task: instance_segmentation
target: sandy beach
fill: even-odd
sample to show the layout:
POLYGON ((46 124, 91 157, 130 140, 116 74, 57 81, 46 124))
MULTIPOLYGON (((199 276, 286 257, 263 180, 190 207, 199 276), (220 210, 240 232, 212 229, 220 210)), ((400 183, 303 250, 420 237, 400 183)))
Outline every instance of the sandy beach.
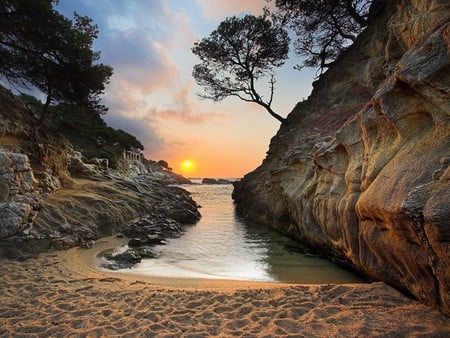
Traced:
POLYGON ((155 337, 310 337, 424 336, 441 337, 450 335, 450 319, 440 313, 409 298, 383 283, 343 285, 290 285, 226 280, 146 278, 129 274, 103 272, 95 268, 96 253, 112 245, 112 239, 102 239, 95 248, 87 250, 78 248, 65 251, 44 254, 21 261, 2 259, 0 283, 0 337, 47 337, 51 336, 90 337, 138 336, 155 337))

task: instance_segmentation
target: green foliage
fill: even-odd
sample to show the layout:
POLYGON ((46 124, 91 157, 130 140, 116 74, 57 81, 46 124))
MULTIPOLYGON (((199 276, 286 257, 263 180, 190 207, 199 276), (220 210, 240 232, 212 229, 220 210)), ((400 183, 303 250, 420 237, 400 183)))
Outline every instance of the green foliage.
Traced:
MULTIPOLYGON (((323 1, 301 0, 266 0, 275 3, 276 9, 271 15, 274 21, 287 26, 296 33, 295 50, 298 55, 305 57, 303 66, 310 67, 318 67, 322 70, 330 66, 333 61, 340 55, 345 48, 355 41, 356 37, 367 25, 371 15, 375 15, 386 6, 386 0, 337 0, 323 1)), ((269 11, 266 7, 266 15, 269 11)))
MULTIPOLYGON (((67 104, 61 104, 54 106, 50 106, 49 108, 54 118, 48 122, 48 126, 56 130, 67 138, 73 145, 76 149, 81 151, 85 157, 90 158, 94 157, 101 158, 107 158, 111 168, 117 168, 119 159, 121 157, 124 150, 137 149, 144 150, 142 143, 134 136, 120 129, 115 129, 108 126, 99 114, 86 111, 83 107, 67 104)), ((33 112, 41 112, 44 104, 34 97, 29 95, 21 94, 16 97, 26 104, 33 112)))
POLYGON ((101 98, 112 72, 112 68, 99 62, 100 52, 93 50, 93 42, 98 36, 98 28, 89 17, 75 13, 72 21, 53 9, 58 0, 1 0, 0 5, 0 75, 12 84, 27 89, 36 88, 48 96, 44 104, 32 96, 22 94, 18 97, 34 112, 41 117, 39 124, 49 115, 53 116, 46 123, 49 127, 53 128, 68 138, 71 143, 87 157, 103 157, 109 159, 110 166, 116 167, 123 150, 128 150, 132 148, 144 149, 141 143, 133 136, 121 130, 116 130, 106 125, 101 116, 107 109, 101 102, 101 98))
POLYGON ((52 121, 54 126, 60 133, 64 134, 75 147, 77 149, 81 150, 86 157, 93 157, 108 158, 111 167, 117 167, 118 161, 124 150, 129 150, 132 148, 143 150, 144 148, 140 141, 134 136, 120 129, 116 129, 109 127, 99 115, 88 113, 79 107, 71 105, 61 104, 51 109, 54 109, 56 118, 52 121))
POLYGON ((100 151, 98 155, 98 158, 104 158, 108 159, 109 165, 110 168, 117 169, 118 165, 118 158, 117 160, 118 155, 115 150, 108 147, 106 147, 100 151))
POLYGON ((112 72, 112 67, 99 63, 100 53, 92 50, 94 40, 98 34, 98 28, 88 17, 75 14, 73 21, 55 11, 52 6, 58 1, 52 0, 3 0, 0 4, 0 74, 11 83, 26 88, 35 87, 48 96, 42 111, 41 118, 41 123, 46 116, 51 103, 69 103, 84 106, 87 110, 100 114, 106 111, 106 107, 101 104, 100 96, 103 92, 112 72))
POLYGON ((194 66, 193 77, 199 85, 204 87, 204 93, 201 97, 219 101, 231 96, 237 97, 245 101, 254 102, 262 106, 274 117, 280 121, 285 120, 271 109, 271 105, 273 98, 275 81, 272 69, 283 65, 288 55, 289 47, 289 36, 281 26, 275 26, 265 17, 261 16, 257 17, 251 15, 247 15, 242 18, 232 17, 225 20, 207 37, 195 43, 192 52, 199 57, 201 63, 194 66), (268 78, 270 86, 270 97, 266 100, 256 91, 256 81, 268 78))

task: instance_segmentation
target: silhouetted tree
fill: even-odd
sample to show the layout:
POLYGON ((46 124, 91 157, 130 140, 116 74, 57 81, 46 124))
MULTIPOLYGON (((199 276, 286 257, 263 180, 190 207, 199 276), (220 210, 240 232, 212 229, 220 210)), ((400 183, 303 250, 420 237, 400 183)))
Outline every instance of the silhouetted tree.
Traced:
POLYGON ((97 62, 101 54, 92 50, 94 40, 98 34, 98 28, 89 17, 74 14, 74 20, 71 20, 58 13, 53 7, 57 0, 2 0, 0 4, 0 73, 6 80, 15 85, 26 88, 34 87, 45 93, 47 97, 43 107, 40 123, 46 118, 50 104, 63 102, 82 106, 90 113, 103 114, 107 109, 101 102, 100 96, 103 92, 112 72, 112 67, 97 62))
MULTIPOLYGON (((297 34, 297 39, 294 43, 296 54, 306 57, 302 66, 313 67, 319 66, 322 71, 330 65, 345 48, 355 41, 358 34, 366 27, 371 16, 376 14, 383 9, 386 4, 386 0, 331 0, 327 1, 313 0, 266 0, 275 3, 276 10, 271 13, 273 21, 291 28, 297 34)), ((266 15, 270 12, 266 7, 266 15)))
POLYGON ((157 162, 157 166, 158 165, 162 168, 169 171, 173 171, 172 170, 171 166, 170 168, 168 162, 164 160, 160 160, 157 162))
POLYGON ((244 101, 257 103, 266 109, 270 115, 282 122, 284 118, 274 112, 271 106, 273 100, 275 80, 272 69, 283 65, 288 55, 290 40, 287 33, 281 26, 275 25, 265 17, 261 16, 257 17, 251 15, 247 15, 242 18, 233 17, 225 19, 209 36, 196 43, 192 49, 193 53, 199 57, 201 63, 194 66, 193 76, 197 83, 205 88, 201 97, 219 101, 231 96, 237 97, 244 101), (269 98, 265 100, 258 92, 256 88, 256 81, 266 78, 270 86, 270 93, 269 98))

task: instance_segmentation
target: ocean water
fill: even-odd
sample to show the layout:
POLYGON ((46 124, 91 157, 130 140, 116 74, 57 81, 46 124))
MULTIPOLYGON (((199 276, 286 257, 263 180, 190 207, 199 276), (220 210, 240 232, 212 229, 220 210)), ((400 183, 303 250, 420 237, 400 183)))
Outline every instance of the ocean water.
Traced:
POLYGON ((293 283, 360 283, 361 279, 324 258, 311 253, 303 246, 297 242, 271 229, 248 222, 236 215, 231 197, 233 185, 211 185, 193 184, 183 186, 201 206, 202 219, 195 225, 188 226, 183 236, 179 238, 169 240, 167 244, 154 247, 157 258, 144 260, 133 268, 133 273, 157 277, 226 279, 293 283))

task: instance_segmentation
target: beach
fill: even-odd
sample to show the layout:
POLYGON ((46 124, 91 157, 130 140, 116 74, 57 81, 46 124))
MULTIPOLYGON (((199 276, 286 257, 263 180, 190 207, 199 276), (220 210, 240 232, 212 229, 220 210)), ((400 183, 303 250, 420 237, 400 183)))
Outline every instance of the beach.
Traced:
POLYGON ((128 274, 109 272, 97 269, 95 265, 99 252, 118 243, 119 239, 107 238, 98 241, 96 247, 87 250, 79 248, 43 254, 19 260, 1 259, 0 296, 0 337, 46 337, 50 336, 91 337, 138 336, 157 337, 307 337, 342 336, 346 337, 369 336, 428 336, 441 337, 450 335, 449 318, 437 311, 405 296, 384 283, 353 284, 341 285, 328 284, 314 285, 296 285, 224 280, 151 278, 128 274))

